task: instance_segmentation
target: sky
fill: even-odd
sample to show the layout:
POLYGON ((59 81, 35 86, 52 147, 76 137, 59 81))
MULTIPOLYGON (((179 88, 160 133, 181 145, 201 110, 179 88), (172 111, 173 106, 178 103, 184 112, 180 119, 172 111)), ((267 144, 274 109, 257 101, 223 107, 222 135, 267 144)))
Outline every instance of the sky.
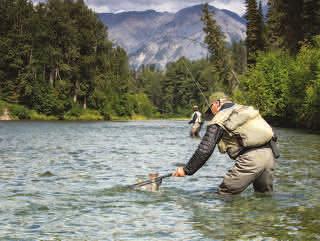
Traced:
MULTIPOLYGON (((227 9, 235 12, 240 15, 244 14, 245 8, 244 4, 244 0, 206 0, 208 1, 202 0, 85 0, 89 7, 99 13, 104 12, 110 12, 114 13, 126 11, 142 11, 151 9, 162 12, 166 11, 169 12, 176 12, 183 8, 207 2, 211 5, 223 9, 227 9)), ((46 0, 33 0, 34 4, 35 3, 46 0)))

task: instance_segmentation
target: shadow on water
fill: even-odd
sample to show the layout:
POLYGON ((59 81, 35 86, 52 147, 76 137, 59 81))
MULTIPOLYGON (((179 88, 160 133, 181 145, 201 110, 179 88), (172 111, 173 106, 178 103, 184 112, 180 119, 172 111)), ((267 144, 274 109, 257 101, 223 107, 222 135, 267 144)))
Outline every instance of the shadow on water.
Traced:
POLYGON ((106 188, 96 191, 98 192, 93 193, 98 196, 116 196, 120 194, 129 192, 133 190, 127 186, 121 185, 117 185, 110 188, 106 188))
POLYGON ((43 173, 41 173, 40 172, 39 177, 50 177, 55 176, 52 172, 48 171, 47 171, 43 173))
POLYGON ((299 206, 286 208, 280 207, 292 199, 296 201, 297 198, 304 198, 304 195, 296 195, 285 193, 269 195, 259 194, 252 194, 232 196, 221 196, 213 192, 215 190, 193 193, 185 192, 176 189, 169 191, 171 198, 183 209, 190 211, 191 216, 188 222, 192 223, 192 228, 202 234, 203 237, 215 240, 225 240, 227 236, 229 240, 237 240, 241 239, 248 240, 260 237, 264 239, 271 238, 290 240, 296 239, 299 230, 304 232, 300 234, 300 241, 306 236, 308 240, 312 240, 317 237, 316 232, 317 220, 318 218, 316 214, 319 209, 307 208, 299 206))

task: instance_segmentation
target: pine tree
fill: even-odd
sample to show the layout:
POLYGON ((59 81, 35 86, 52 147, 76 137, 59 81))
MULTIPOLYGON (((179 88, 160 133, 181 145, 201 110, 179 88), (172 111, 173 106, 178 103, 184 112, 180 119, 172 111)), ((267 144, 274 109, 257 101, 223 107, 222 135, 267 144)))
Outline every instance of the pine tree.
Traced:
POLYGON ((31 0, 1 0, 0 8, 0 98, 10 102, 19 102, 42 113, 63 116, 63 113, 77 106, 96 108, 103 112, 108 111, 116 114, 127 113, 126 97, 129 91, 130 72, 129 71, 128 58, 124 50, 120 48, 114 48, 113 44, 107 39, 107 29, 92 10, 88 9, 83 0, 50 0, 33 6, 31 0))
POLYGON ((238 42, 233 42, 231 47, 232 55, 232 65, 233 69, 236 73, 241 74, 245 72, 247 63, 246 58, 247 58, 246 47, 244 42, 242 41, 238 42))
POLYGON ((263 12, 262 3, 260 0, 258 10, 258 48, 261 52, 262 51, 265 49, 265 25, 263 12))
POLYGON ((287 0, 285 1, 286 9, 286 20, 285 24, 286 30, 285 34, 286 46, 292 54, 297 54, 301 46, 301 42, 302 42, 304 37, 303 34, 303 1, 305 0, 297 0, 293 1, 287 0))
POLYGON ((318 35, 320 34, 320 1, 318 0, 304 0, 303 11, 303 32, 304 38, 310 41, 313 36, 318 35))
POLYGON ((209 53, 209 59, 215 69, 218 77, 217 81, 224 83, 228 83, 228 79, 230 71, 230 67, 228 61, 228 57, 229 59, 228 53, 226 49, 225 37, 220 27, 215 20, 213 14, 209 10, 209 5, 205 4, 203 8, 203 13, 201 19, 204 25, 203 30, 206 36, 204 42, 207 44, 209 53))
POLYGON ((268 5, 269 9, 267 19, 267 32, 268 44, 270 49, 278 48, 282 48, 284 46, 284 42, 285 25, 284 27, 285 21, 285 16, 283 12, 282 12, 285 7, 283 0, 269 0, 268 5))
POLYGON ((285 0, 269 0, 269 7, 267 29, 268 32, 269 48, 273 49, 276 48, 281 48, 288 49, 291 53, 296 54, 300 46, 300 43, 303 39, 303 30, 302 25, 303 21, 302 16, 303 4, 303 0, 297 0, 293 1, 285 0))
POLYGON ((211 61, 217 63, 221 62, 225 54, 225 37, 220 27, 216 22, 216 21, 213 16, 213 15, 209 10, 209 5, 205 4, 203 8, 203 14, 201 20, 202 20, 204 24, 204 28, 203 29, 206 35, 205 40, 205 42, 208 46, 208 48, 210 56, 211 61))
POLYGON ((28 76, 27 69, 26 67, 30 62, 32 50, 31 46, 32 44, 32 39, 31 32, 32 26, 30 22, 33 13, 33 9, 32 5, 29 1, 25 0, 9 1, 5 0, 0 2, 1 23, 0 24, 0 53, 1 57, 0 64, 0 85, 2 98, 10 102, 14 102, 18 103, 21 99, 21 91, 24 87, 24 85, 27 81, 26 77, 28 76))
POLYGON ((246 10, 247 28, 247 35, 246 42, 247 50, 248 58, 247 56, 248 62, 248 64, 252 64, 255 63, 255 58, 257 51, 261 50, 263 47, 263 41, 262 34, 263 30, 261 29, 263 20, 260 18, 262 17, 258 12, 256 0, 246 0, 246 6, 247 12, 246 10))

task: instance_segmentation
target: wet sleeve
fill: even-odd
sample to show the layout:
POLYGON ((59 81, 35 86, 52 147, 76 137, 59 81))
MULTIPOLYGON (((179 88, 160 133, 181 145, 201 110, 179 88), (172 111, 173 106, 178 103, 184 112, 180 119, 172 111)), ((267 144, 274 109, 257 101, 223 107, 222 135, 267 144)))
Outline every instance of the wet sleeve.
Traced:
POLYGON ((195 122, 197 118, 197 114, 195 113, 193 116, 192 120, 189 121, 189 124, 195 123, 195 122))
POLYGON ((220 141, 224 131, 220 126, 216 125, 210 125, 209 127, 208 125, 206 132, 199 145, 197 149, 189 161, 184 168, 185 173, 188 175, 192 175, 198 171, 206 162, 210 157, 214 150, 217 143, 220 141))

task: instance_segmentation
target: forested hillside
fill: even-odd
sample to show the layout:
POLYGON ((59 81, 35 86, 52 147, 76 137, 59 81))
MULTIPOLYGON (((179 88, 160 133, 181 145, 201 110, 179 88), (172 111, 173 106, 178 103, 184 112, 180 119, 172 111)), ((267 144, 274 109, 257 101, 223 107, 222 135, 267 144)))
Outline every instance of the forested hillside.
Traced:
POLYGON ((89 107, 97 110, 107 118, 111 114, 123 116, 126 112, 125 98, 128 91, 128 84, 130 77, 127 56, 124 50, 113 45, 107 38, 107 30, 94 13, 86 7, 83 1, 68 1, 50 0, 45 4, 40 4, 33 6, 31 2, 26 0, 1 0, 0 6, 0 98, 9 103, 22 104, 43 114, 53 115, 63 119, 65 114, 78 115, 81 110, 89 107))
POLYGON ((201 19, 205 36, 203 41, 189 40, 208 49, 208 56, 204 59, 191 61, 182 56, 178 61, 167 64, 165 70, 160 70, 154 65, 141 66, 137 69, 130 69, 126 52, 120 47, 108 40, 108 32, 95 13, 88 9, 83 1, 52 0, 35 6, 28 0, 1 0, 0 8, 0 113, 7 109, 14 117, 22 119, 42 119, 43 115, 61 119, 101 119, 188 116, 192 105, 197 104, 204 110, 207 106, 207 100, 215 91, 222 91, 230 95, 238 102, 258 107, 264 116, 274 124, 320 129, 320 2, 313 0, 298 0, 293 3, 286 0, 269 0, 268 14, 264 17, 262 5, 253 0, 246 0, 247 37, 246 41, 227 44, 225 37, 208 5, 204 4, 201 19))
POLYGON ((33 6, 32 2, 25 0, 3 0, 0 6, 1 15, 0 24, 1 37, 0 42, 0 51, 1 55, 0 64, 0 110, 4 110, 6 106, 20 119, 28 119, 34 116, 21 106, 15 106, 19 104, 43 114, 61 119, 77 119, 81 118, 106 119, 122 117, 126 118, 138 115, 149 117, 189 115, 191 105, 198 103, 206 104, 195 83, 194 78, 202 83, 203 91, 208 97, 211 91, 220 88, 225 88, 224 81, 215 72, 215 66, 211 66, 207 60, 201 60, 193 62, 183 58, 175 63, 168 64, 166 71, 161 71, 152 66, 142 66, 138 71, 130 70, 126 53, 123 49, 108 40, 107 30, 99 20, 95 13, 88 9, 83 0, 71 1, 52 0, 33 6))

